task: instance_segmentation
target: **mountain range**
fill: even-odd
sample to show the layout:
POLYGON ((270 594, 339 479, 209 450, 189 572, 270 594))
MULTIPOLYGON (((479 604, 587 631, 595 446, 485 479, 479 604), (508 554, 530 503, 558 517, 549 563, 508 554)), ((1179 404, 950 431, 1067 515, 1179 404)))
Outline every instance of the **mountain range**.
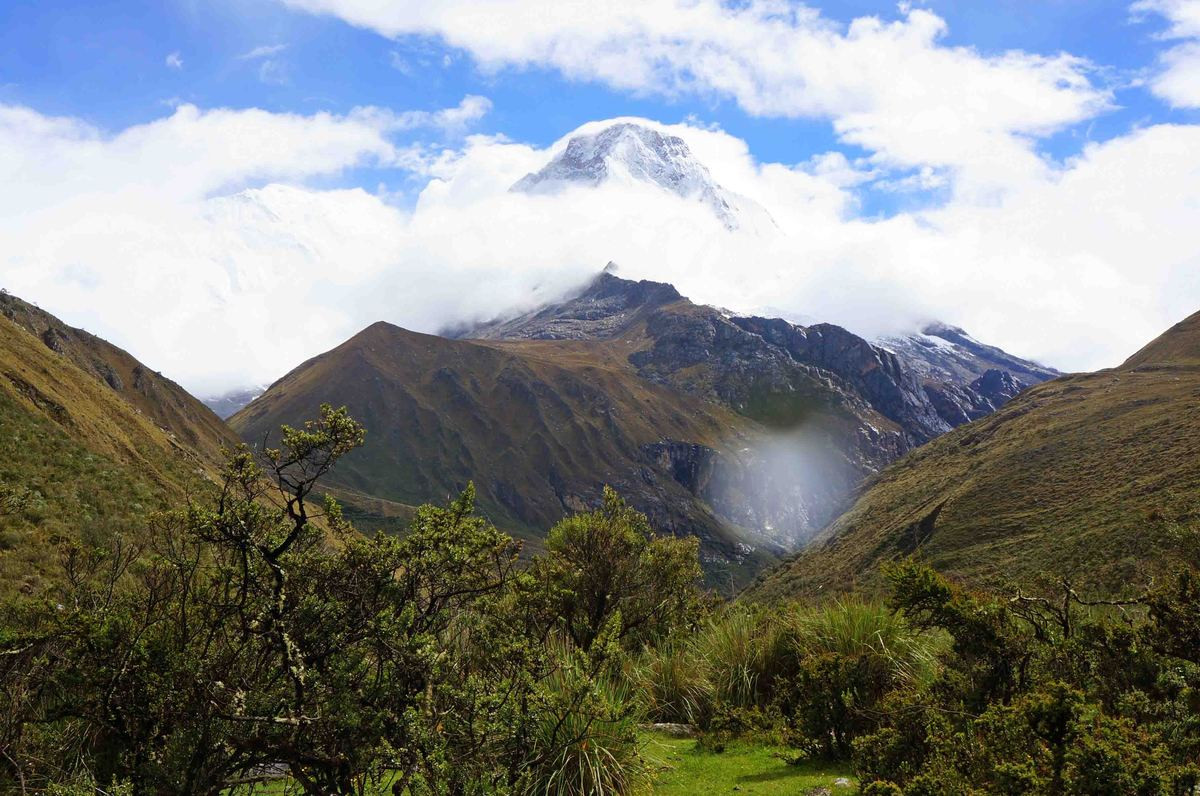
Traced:
POLYGON ((914 554, 953 576, 982 585, 1030 582, 1043 572, 1114 591, 1144 583, 1156 574, 1175 545, 1173 529, 1195 520, 1200 491, 1200 316, 1199 312, 1180 323, 1114 369, 1062 377, 1030 389, 993 414, 930 442, 872 478, 854 505, 793 560, 765 575, 752 592, 762 599, 873 588, 878 585, 881 564, 914 554))
MULTIPOLYGON (((669 283, 623 279, 613 264, 565 296, 532 310, 430 336, 378 321, 270 384, 207 398, 207 406, 129 353, 0 291, 0 421, 6 458, 0 485, 21 491, 20 509, 0 514, 0 569, 34 590, 53 547, 66 538, 144 537, 146 509, 168 504, 213 480, 225 451, 241 441, 267 445, 280 426, 311 419, 323 402, 345 407, 369 429, 366 445, 345 458, 327 485, 363 529, 394 528, 423 502, 446 500, 474 481, 480 512, 536 549, 548 528, 563 515, 597 505, 605 485, 615 487, 663 533, 697 536, 709 582, 731 590, 758 578, 750 593, 759 598, 877 588, 881 563, 915 553, 958 577, 989 584, 1055 570, 1115 587, 1149 577, 1170 543, 1170 527, 1191 517, 1199 458, 1193 441, 1200 394, 1200 314, 1181 323, 1113 370, 1069 375, 1007 353, 953 326, 933 321, 914 333, 871 340, 837 325, 740 314, 692 302, 669 283)), ((773 223, 766 211, 720 185, 680 139, 637 124, 622 123, 572 139, 548 164, 513 184, 512 190, 546 195, 630 179, 706 208, 733 230, 763 231, 773 223)))
POLYGON ((249 442, 312 415, 322 401, 345 406, 371 430, 365 447, 348 457, 330 485, 367 524, 410 512, 413 504, 446 497, 475 480, 481 509, 499 524, 535 541, 560 515, 595 504, 605 484, 615 487, 665 531, 699 536, 710 573, 739 582, 780 555, 795 550, 836 516, 861 479, 969 416, 998 407, 1023 385, 1012 372, 992 367, 1010 365, 1027 378, 1039 379, 1050 372, 983 347, 977 351, 946 341, 935 354, 901 355, 828 323, 802 327, 776 319, 736 316, 688 301, 669 284, 621 279, 609 267, 575 295, 528 313, 460 331, 455 338, 416 334, 382 322, 293 370, 229 420, 233 428, 249 442), (958 370, 934 368, 952 350, 958 370), (940 413, 935 397, 956 411, 940 413))
POLYGON ((690 302, 668 284, 621 279, 608 268, 575 294, 526 314, 499 319, 449 337, 418 334, 380 321, 283 377, 225 423, 186 391, 116 347, 9 294, 0 294, 0 483, 20 500, 0 509, 0 572, 15 589, 36 593, 64 540, 98 544, 115 536, 148 543, 147 513, 209 487, 225 450, 239 442, 268 443, 280 425, 311 418, 322 401, 346 406, 368 429, 367 446, 347 457, 328 486, 364 528, 393 527, 423 501, 446 499, 474 480, 482 513, 537 548, 546 529, 563 514, 596 505, 604 484, 617 488, 663 532, 698 536, 709 582, 729 590, 752 581, 752 599, 877 589, 881 563, 914 553, 962 580, 993 584, 1059 573, 1114 589, 1151 578, 1173 545, 1172 528, 1195 517, 1200 458, 1194 431, 1200 416, 1200 314, 1186 319, 1113 370, 1048 378, 1053 372, 978 342, 961 330, 935 324, 908 338, 871 342, 836 326, 740 316, 690 302))

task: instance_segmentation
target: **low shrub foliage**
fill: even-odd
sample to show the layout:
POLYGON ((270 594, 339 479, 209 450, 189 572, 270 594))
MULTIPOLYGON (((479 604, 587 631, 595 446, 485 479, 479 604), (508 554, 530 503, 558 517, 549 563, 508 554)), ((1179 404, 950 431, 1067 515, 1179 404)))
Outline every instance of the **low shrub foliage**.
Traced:
MULTIPOLYGON (((645 517, 607 488, 593 509, 566 518, 549 531, 544 553, 519 566, 519 544, 475 514, 473 488, 444 506, 422 506, 404 535, 362 536, 345 521, 335 501, 317 499, 319 480, 363 440, 364 430, 344 412, 324 405, 317 420, 282 432, 278 449, 233 451, 216 492, 149 518, 151 544, 62 545, 60 587, 5 603, 0 620, 0 791, 53 794, 213 794, 285 789, 311 794, 631 794, 647 792, 654 774, 643 753, 640 727, 647 722, 692 725, 705 749, 719 753, 733 740, 785 745, 799 757, 850 761, 871 796, 931 796, 935 794, 1193 795, 1200 786, 1200 540, 1194 530, 1179 529, 1177 574, 1125 599, 1092 599, 1067 579, 1034 593, 976 593, 911 559, 888 565, 889 600, 778 604, 721 603, 701 593, 697 541, 655 535, 645 517)), ((0 493, 0 512, 25 511, 28 493, 13 488, 0 493)))

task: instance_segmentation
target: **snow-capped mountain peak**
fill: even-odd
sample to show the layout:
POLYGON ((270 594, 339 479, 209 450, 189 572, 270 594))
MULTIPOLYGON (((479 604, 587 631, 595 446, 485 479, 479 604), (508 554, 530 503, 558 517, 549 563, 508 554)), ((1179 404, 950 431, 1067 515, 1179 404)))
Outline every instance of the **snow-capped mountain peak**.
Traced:
POLYGON ((704 203, 728 229, 775 227, 765 209, 749 199, 729 191, 715 181, 706 166, 696 159, 683 139, 634 122, 619 122, 594 133, 572 136, 564 150, 537 172, 528 174, 512 186, 511 191, 530 193, 553 193, 568 185, 599 185, 606 182, 648 182, 677 196, 704 203))

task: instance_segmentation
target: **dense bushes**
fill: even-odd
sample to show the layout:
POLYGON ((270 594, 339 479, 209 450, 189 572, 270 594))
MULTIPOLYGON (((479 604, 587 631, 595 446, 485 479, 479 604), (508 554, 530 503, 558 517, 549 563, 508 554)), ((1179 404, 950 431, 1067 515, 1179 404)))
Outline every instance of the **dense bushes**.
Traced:
POLYGON ((1200 736, 1200 675, 1194 647, 1181 645, 1200 610, 1190 571, 1148 595, 1130 600, 1088 601, 1066 581, 1054 597, 1017 593, 1007 598, 969 592, 911 561, 893 566, 888 574, 894 589, 894 607, 918 627, 942 629, 953 640, 935 677, 926 686, 895 695, 879 729, 854 743, 856 767, 865 779, 895 784, 906 794, 1191 794, 1198 784, 1200 736))
MULTIPOLYGON (((324 407, 318 421, 284 432, 279 450, 234 453, 217 494, 153 519, 153 547, 138 550, 117 539, 107 551, 64 546, 60 591, 5 606, 0 629, 0 790, 62 794, 217 794, 283 776, 306 794, 577 794, 641 792, 651 778, 638 741, 640 722, 696 724, 711 749, 738 735, 766 735, 805 754, 852 760, 868 795, 1067 794, 1192 795, 1200 776, 1200 539, 1183 534, 1179 573, 1132 600, 1088 601, 1064 580, 1052 594, 975 593, 910 560, 889 567, 890 603, 848 601, 766 607, 701 599, 696 541, 656 537, 643 517, 608 489, 597 509, 567 518, 549 532, 545 554, 520 567, 516 542, 474 514, 472 489, 445 507, 422 506, 405 536, 364 538, 350 529, 331 500, 318 510, 312 497, 319 479, 362 439, 363 430, 343 412, 324 407)), ((0 513, 20 504, 21 494, 4 493, 0 513)))
POLYGON ((1176 574, 1148 593, 1124 600, 1088 600, 1066 580, 1045 594, 976 594, 913 561, 897 562, 886 572, 892 588, 890 603, 832 602, 817 606, 726 607, 685 635, 644 653, 636 672, 648 714, 659 721, 692 721, 714 739, 714 749, 730 732, 766 732, 805 753, 852 760, 867 793, 916 796, 939 794, 1167 794, 1192 796, 1200 781, 1200 577, 1195 568, 1198 545, 1184 543, 1179 549, 1194 552, 1176 574))
POLYGON ((446 507, 422 506, 405 536, 366 538, 352 532, 331 500, 319 511, 311 497, 320 478, 362 440, 363 430, 342 411, 323 406, 320 419, 300 429, 285 429, 280 448, 257 457, 244 448, 231 457, 218 494, 154 519, 154 547, 139 551, 116 540, 110 551, 64 549, 64 587, 48 601, 14 603, 5 609, 0 647, 0 789, 86 793, 118 787, 131 794, 213 794, 285 775, 307 794, 352 794, 386 786, 396 793, 631 793, 646 783, 637 732, 638 708, 623 672, 627 645, 654 642, 686 620, 697 595, 698 566, 694 542, 654 538, 644 519, 609 491, 598 510, 570 518, 552 532, 548 555, 518 569, 514 541, 474 514, 471 489, 446 507))
POLYGON ((726 735, 736 729, 774 729, 794 746, 826 757, 848 757, 853 739, 879 726, 879 703, 893 693, 928 681, 935 666, 930 635, 913 631, 903 619, 885 605, 848 600, 815 607, 790 605, 772 610, 735 604, 720 610, 687 634, 645 652, 634 671, 649 716, 657 721, 692 723, 713 734, 726 735))

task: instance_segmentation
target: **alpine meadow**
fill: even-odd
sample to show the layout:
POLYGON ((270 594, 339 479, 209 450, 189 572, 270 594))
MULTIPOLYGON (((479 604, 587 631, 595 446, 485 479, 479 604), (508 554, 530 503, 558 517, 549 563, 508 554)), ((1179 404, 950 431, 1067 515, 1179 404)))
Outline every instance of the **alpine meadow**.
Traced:
POLYGON ((0 793, 27 796, 629 796, 734 793, 816 796, 1197 796, 1200 792, 1200 0, 1007 1, 759 0, 220 0, 0 3, 0 566, 0 793))

